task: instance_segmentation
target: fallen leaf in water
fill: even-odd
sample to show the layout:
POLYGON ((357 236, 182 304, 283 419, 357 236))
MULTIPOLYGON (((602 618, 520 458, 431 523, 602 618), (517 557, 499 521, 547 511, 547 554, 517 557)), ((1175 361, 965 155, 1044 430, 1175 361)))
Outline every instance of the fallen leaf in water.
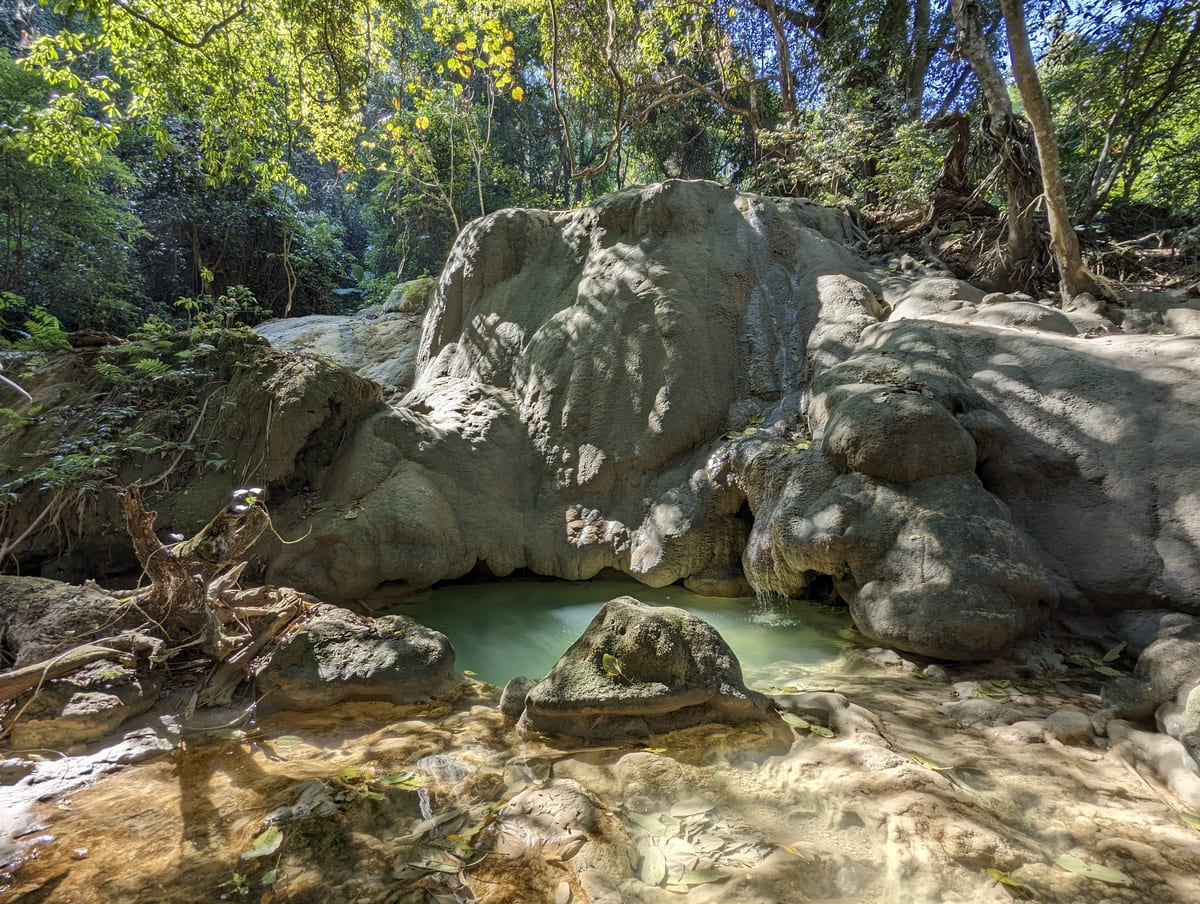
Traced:
POLYGON ((693 886, 713 883, 723 881, 731 876, 728 872, 715 868, 689 870, 672 877, 671 885, 693 886))
POLYGON ((786 851, 802 859, 807 859, 806 855, 801 852, 800 850, 793 846, 788 844, 785 844, 781 847, 786 851))
POLYGON ((1065 870, 1092 879, 1110 884, 1125 885, 1132 885, 1133 881, 1131 877, 1119 870, 1101 865, 1086 862, 1079 858, 1072 855, 1061 855, 1054 861, 1056 865, 1065 870))
POLYGON ((654 834, 664 835, 667 834, 667 827, 656 817, 651 815, 630 811, 628 814, 630 821, 645 831, 654 834))
POLYGON ((639 878, 645 884, 652 886, 661 885, 667 874, 667 863, 663 851, 655 845, 646 845, 642 850, 641 863, 639 869, 639 878))
POLYGON ((674 804, 668 811, 669 815, 675 818, 683 818, 705 813, 713 809, 713 805, 704 799, 698 798, 694 798, 674 804))
POLYGON ((1008 873, 995 868, 988 868, 987 872, 991 878, 1000 884, 1015 888, 1025 888, 1023 884, 1014 878, 1008 873))
POLYGON ((908 756, 916 763, 924 768, 934 771, 948 771, 955 767, 941 765, 913 751, 909 751, 908 756))
POLYGON ((241 854, 241 860, 247 860, 267 856, 276 852, 279 848, 283 839, 283 833, 277 826, 271 826, 252 839, 252 847, 241 854))
POLYGON ((377 779, 377 782, 389 787, 400 787, 419 788, 428 785, 429 781, 427 776, 406 770, 392 773, 377 779))
POLYGON ((303 738, 295 735, 283 735, 274 739, 273 743, 279 747, 287 747, 294 746, 306 743, 303 738))
POLYGON ((1182 821, 1194 829, 1200 830, 1200 817, 1187 811, 1182 811, 1180 814, 1182 821))

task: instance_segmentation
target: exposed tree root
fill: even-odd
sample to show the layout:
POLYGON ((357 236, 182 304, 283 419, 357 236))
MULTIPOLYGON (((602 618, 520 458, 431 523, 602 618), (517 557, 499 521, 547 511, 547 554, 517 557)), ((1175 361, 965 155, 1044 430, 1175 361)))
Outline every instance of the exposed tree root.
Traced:
MULTIPOLYGON (((139 653, 146 655, 151 666, 166 662, 185 649, 197 649, 215 662, 210 675, 193 696, 191 707, 229 704, 238 686, 250 676, 252 662, 314 599, 290 588, 241 588, 237 585, 247 563, 239 560, 271 525, 269 513, 256 501, 240 502, 217 515, 198 534, 178 544, 163 545, 153 531, 156 513, 145 509, 138 486, 126 487, 121 498, 134 550, 151 584, 129 595, 128 602, 147 619, 142 629, 79 644, 47 660, 0 673, 0 707, 32 691, 35 698, 45 681, 68 675, 104 658, 134 666, 139 653)), ((27 697, 24 705, 4 719, 9 729, 33 698, 27 697)))

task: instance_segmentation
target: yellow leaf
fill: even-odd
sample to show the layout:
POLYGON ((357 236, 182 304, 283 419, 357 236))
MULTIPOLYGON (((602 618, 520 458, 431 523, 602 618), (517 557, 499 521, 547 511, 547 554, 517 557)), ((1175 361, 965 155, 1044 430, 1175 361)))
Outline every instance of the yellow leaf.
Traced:
POLYGON ((430 118, 424 115, 421 115, 416 118, 415 124, 418 129, 423 131, 429 129, 431 124, 430 118))
POLYGON ((512 99, 519 103, 523 101, 524 95, 524 89, 520 86, 515 86, 511 92, 512 99))
POLYGON ((466 42, 462 41, 459 41, 454 48, 456 52, 462 53, 466 52, 468 48, 466 42))
POLYGON ((463 64, 460 69, 460 76, 465 79, 470 78, 473 70, 470 65, 463 64))

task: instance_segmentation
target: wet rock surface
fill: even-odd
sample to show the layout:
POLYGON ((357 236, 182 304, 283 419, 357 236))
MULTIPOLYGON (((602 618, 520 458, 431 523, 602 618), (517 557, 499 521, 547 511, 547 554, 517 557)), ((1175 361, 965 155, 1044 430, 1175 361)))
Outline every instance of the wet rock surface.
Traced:
POLYGON ((647 738, 653 734, 706 723, 741 723, 769 720, 773 715, 766 698, 744 686, 738 661, 719 633, 703 620, 679 608, 648 606, 628 596, 607 602, 582 635, 542 680, 527 690, 518 728, 525 732, 553 732, 586 739, 647 738))
POLYGON ((1182 766, 1181 743, 1140 723, 1102 718, 1095 670, 1067 664, 1047 669, 1043 652, 1021 648, 1009 659, 971 668, 947 664, 944 683, 856 655, 816 669, 780 664, 770 693, 789 719, 782 747, 767 724, 704 725, 656 735, 652 742, 575 744, 519 734, 497 709, 498 691, 469 683, 428 710, 374 702, 268 716, 233 733, 195 725, 180 747, 159 736, 158 757, 101 777, 119 758, 116 751, 38 761, 4 770, 0 796, 10 834, 1 839, 9 898, 85 904, 134 900, 152 876, 157 894, 172 900, 220 899, 235 871, 247 888, 268 890, 275 900, 423 901, 644 904, 837 900, 881 904, 902 900, 1008 902, 1013 882, 1046 904, 1092 900, 1189 904, 1200 895, 1200 842, 1182 813, 1198 813, 1200 778, 1182 766), (942 704, 972 701, 994 704, 1005 716, 990 727, 964 728, 936 711, 942 704))

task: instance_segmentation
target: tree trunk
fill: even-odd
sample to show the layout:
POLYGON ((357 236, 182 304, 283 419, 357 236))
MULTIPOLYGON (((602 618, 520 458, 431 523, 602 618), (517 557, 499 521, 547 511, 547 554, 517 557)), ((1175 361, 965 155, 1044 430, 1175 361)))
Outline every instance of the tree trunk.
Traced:
POLYGON ((776 61, 779 71, 779 86, 781 106, 785 117, 794 122, 797 115, 797 108, 791 68, 790 52, 783 17, 773 0, 763 0, 760 7, 766 12, 775 37, 776 61))
POLYGON ((1037 158, 1031 135, 1020 118, 1014 113, 1005 82, 987 44, 980 20, 979 0, 952 0, 951 10, 957 33, 956 51, 969 62, 981 86, 989 114, 983 123, 985 137, 998 153, 1004 178, 1007 209, 1007 235, 998 280, 1010 287, 1025 291, 1032 289, 1037 268, 1038 244, 1035 239, 1033 210, 1038 194, 1037 158))
POLYGON ((1070 220, 1060 166, 1058 148, 1049 110, 1035 67, 1020 0, 1001 0, 1001 7, 1005 19, 1013 68, 1019 92, 1031 123, 1039 161, 1051 237, 1051 248, 1060 274, 1060 292, 1064 304, 1080 293, 1093 291, 1097 288, 1095 278, 1083 267, 1078 237, 1070 220))

